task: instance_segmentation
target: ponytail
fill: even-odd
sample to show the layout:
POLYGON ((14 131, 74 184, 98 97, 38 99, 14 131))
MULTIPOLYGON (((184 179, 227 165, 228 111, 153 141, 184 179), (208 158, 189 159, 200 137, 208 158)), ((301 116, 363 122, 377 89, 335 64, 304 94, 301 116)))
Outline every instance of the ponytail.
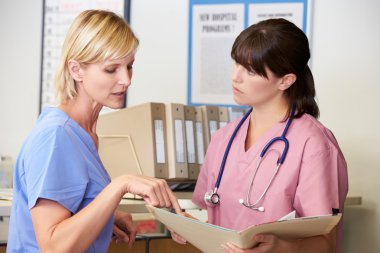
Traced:
POLYGON ((295 83, 285 92, 288 96, 290 103, 296 105, 296 113, 294 117, 297 118, 301 117, 305 113, 309 114, 317 119, 319 116, 319 109, 317 104, 315 100, 316 91, 315 90, 314 81, 312 73, 309 67, 306 65, 303 74, 297 75, 297 79, 295 83))

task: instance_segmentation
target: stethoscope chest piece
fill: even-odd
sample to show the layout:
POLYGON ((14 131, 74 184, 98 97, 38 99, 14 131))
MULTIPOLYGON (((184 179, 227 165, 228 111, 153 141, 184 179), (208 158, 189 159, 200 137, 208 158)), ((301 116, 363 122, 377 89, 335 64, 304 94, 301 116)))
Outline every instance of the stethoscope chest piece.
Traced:
POLYGON ((219 204, 220 202, 220 197, 218 193, 217 193, 216 190, 209 192, 206 192, 204 196, 204 201, 205 199, 206 204, 214 206, 215 205, 219 204))

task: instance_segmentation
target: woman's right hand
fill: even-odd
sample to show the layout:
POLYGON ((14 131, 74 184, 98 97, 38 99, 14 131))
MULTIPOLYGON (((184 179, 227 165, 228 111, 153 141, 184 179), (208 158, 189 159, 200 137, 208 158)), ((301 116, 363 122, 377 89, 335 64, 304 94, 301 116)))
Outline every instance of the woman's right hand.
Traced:
POLYGON ((178 243, 180 244, 184 244, 183 245, 187 243, 186 239, 185 239, 178 234, 172 230, 168 228, 168 229, 170 232, 173 240, 178 243))
MULTIPOLYGON (((168 229, 170 232, 173 240, 178 243, 181 244, 186 244, 187 241, 183 237, 178 234, 173 230, 169 228, 168 229)), ((182 212, 177 214, 182 215, 189 218, 196 219, 196 218, 185 212, 182 212)))
POLYGON ((167 183, 164 179, 160 179, 139 175, 124 175, 113 179, 124 186, 122 194, 129 193, 135 194, 141 196, 149 204, 153 206, 164 207, 168 208, 172 207, 178 214, 182 213, 180 206, 177 199, 169 187, 167 183))

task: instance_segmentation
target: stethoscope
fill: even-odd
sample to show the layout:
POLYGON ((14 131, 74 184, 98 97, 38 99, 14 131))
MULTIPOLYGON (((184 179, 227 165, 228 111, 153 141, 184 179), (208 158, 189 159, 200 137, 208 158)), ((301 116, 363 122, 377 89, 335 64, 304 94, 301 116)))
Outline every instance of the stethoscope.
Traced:
MULTIPOLYGON (((270 140, 262 150, 258 161, 251 180, 246 197, 246 201, 239 199, 239 203, 250 209, 257 211, 264 212, 265 208, 262 206, 257 206, 263 198, 269 189, 274 179, 277 174, 280 167, 283 163, 286 157, 289 146, 289 143, 286 137, 286 135, 290 126, 295 113, 295 106, 293 106, 289 117, 287 123, 281 136, 276 137, 270 140), (257 200, 253 203, 250 202, 251 192, 254 181, 258 170, 265 155, 268 150, 274 143, 279 141, 284 143, 284 148, 282 154, 278 160, 277 165, 271 178, 267 186, 263 192, 257 200)), ((205 193, 204 200, 208 206, 217 206, 220 202, 220 197, 217 192, 221 181, 225 166, 226 161, 232 144, 235 137, 238 131, 242 125, 251 113, 253 109, 252 107, 243 117, 236 127, 234 131, 231 136, 225 151, 219 172, 218 177, 213 190, 205 193)))

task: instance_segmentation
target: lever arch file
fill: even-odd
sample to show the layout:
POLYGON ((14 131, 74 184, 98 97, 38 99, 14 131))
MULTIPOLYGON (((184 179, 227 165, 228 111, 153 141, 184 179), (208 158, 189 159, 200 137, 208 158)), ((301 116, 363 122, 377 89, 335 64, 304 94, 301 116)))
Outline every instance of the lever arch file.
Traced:
POLYGON ((228 110, 229 120, 230 122, 238 119, 244 116, 245 112, 245 109, 241 107, 229 107, 228 110))
POLYGON ((195 108, 194 106, 195 112, 195 130, 196 140, 197 150, 196 148, 197 154, 197 160, 199 167, 200 168, 204 161, 205 151, 206 150, 204 133, 203 120, 202 112, 202 108, 198 106, 196 106, 195 108))
POLYGON ((221 128, 227 125, 229 121, 229 119, 228 108, 226 107, 220 107, 222 106, 218 107, 219 117, 219 128, 221 128))
POLYGON ((189 179, 197 179, 199 172, 199 166, 197 156, 197 145, 196 141, 197 141, 196 137, 195 122, 196 115, 194 106, 185 106, 184 108, 185 118, 186 140, 186 141, 188 164, 189 179))
POLYGON ((166 121, 165 104, 161 103, 147 103, 127 108, 101 115, 98 120, 97 131, 99 138, 99 152, 101 159, 110 175, 112 177, 127 173, 135 173, 160 178, 168 178, 169 174, 168 167, 168 155, 166 143, 166 121))
POLYGON ((218 130, 219 126, 219 114, 218 107, 216 106, 201 106, 202 110, 204 131, 205 140, 206 148, 207 148, 210 142, 212 135, 218 130))
POLYGON ((189 175, 188 173, 187 156, 186 139, 185 135, 184 114, 184 104, 167 103, 169 104, 165 104, 166 112, 166 120, 167 124, 166 127, 167 139, 168 157, 168 161, 169 179, 188 179, 189 175))

